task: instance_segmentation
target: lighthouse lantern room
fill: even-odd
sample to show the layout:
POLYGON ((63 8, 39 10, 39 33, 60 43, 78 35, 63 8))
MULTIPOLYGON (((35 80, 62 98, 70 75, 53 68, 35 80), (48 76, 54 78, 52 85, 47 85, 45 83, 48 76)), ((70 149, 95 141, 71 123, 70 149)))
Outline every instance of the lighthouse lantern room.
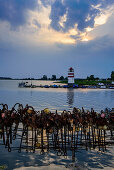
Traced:
POLYGON ((68 85, 71 85, 71 87, 74 83, 74 70, 71 66, 68 71, 68 85))

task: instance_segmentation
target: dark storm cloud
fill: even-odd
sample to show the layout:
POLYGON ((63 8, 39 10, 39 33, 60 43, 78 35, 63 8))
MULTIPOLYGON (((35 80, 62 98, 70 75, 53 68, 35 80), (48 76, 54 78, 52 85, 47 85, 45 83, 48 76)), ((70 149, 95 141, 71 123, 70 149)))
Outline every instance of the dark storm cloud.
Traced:
POLYGON ((15 27, 21 25, 23 25, 26 21, 26 17, 27 17, 25 13, 27 9, 29 9, 33 10, 37 5, 37 0, 0 0, 0 20, 4 21, 8 21, 11 25, 15 27))
POLYGON ((47 6, 52 4, 52 1, 50 0, 40 0, 45 7, 47 7, 47 6))
POLYGON ((66 31, 73 27, 76 23, 78 28, 81 31, 85 28, 89 26, 92 27, 94 26, 94 20, 96 16, 100 13, 100 10, 97 8, 91 7, 93 6, 100 5, 100 8, 104 9, 109 6, 109 5, 114 4, 114 0, 106 1, 108 0, 100 0, 102 1, 96 0, 63 0, 65 1, 59 0, 54 0, 56 1, 52 4, 50 17, 51 21, 51 26, 55 29, 59 31, 60 30, 66 31), (59 23, 61 16, 64 16, 65 13, 67 13, 67 19, 64 23, 64 28, 61 27, 59 23))
POLYGON ((61 17, 66 13, 66 9, 65 6, 60 2, 62 1, 55 1, 54 5, 53 3, 52 6, 51 10, 52 9, 51 11, 51 16, 50 14, 51 21, 52 19, 51 25, 55 30, 59 30, 61 27, 59 23, 60 19, 60 17, 61 17))
MULTIPOLYGON (((45 7, 46 7, 49 5, 51 5, 51 12, 50 16, 51 22, 51 27, 58 31, 61 30, 66 31, 73 27, 76 23, 78 25, 78 29, 82 31, 85 28, 89 26, 92 27, 94 26, 94 20, 96 16, 100 13, 99 9, 92 8, 92 5, 96 5, 100 4, 100 8, 106 9, 105 8, 108 6, 112 4, 114 4, 114 0, 40 0, 45 7), (64 16, 65 13, 67 13, 67 19, 65 23, 64 24, 64 28, 62 28, 59 22, 61 17, 64 16), (89 20, 87 20, 87 19, 89 15, 89 20)), ((26 23, 27 17, 26 13, 27 9, 29 9, 34 10, 37 5, 38 7, 38 0, 0 0, 0 20, 4 21, 4 20, 9 22, 13 27, 16 27, 25 23, 26 23)))

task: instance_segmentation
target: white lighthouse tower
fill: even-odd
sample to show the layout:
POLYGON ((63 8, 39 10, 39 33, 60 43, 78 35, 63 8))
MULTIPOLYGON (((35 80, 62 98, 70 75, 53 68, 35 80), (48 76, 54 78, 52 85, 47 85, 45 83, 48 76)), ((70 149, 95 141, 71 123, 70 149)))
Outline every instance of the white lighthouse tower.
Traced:
POLYGON ((74 82, 74 70, 71 66, 68 71, 68 84, 69 86, 73 86, 74 82))

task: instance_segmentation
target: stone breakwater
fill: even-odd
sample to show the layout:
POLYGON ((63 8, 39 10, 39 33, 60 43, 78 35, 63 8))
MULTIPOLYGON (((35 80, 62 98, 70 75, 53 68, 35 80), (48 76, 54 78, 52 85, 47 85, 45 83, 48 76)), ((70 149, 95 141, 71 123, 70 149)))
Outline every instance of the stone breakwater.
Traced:
POLYGON ((74 159, 76 150, 84 149, 88 150, 89 149, 96 149, 99 151, 105 151, 107 147, 114 144, 114 109, 107 109, 103 110, 99 113, 95 112, 93 109, 85 111, 84 108, 80 109, 76 108, 73 108, 72 112, 64 110, 61 114, 56 113, 58 112, 53 113, 47 108, 41 111, 37 111, 31 106, 26 105, 24 108, 21 103, 16 103, 10 111, 7 104, 0 104, 0 145, 4 145, 6 149, 10 152, 17 149, 20 153, 23 149, 27 152, 31 151, 33 152, 38 151, 42 154, 51 150, 56 151, 58 156, 62 155, 67 156, 69 150, 72 152, 72 159, 74 159))

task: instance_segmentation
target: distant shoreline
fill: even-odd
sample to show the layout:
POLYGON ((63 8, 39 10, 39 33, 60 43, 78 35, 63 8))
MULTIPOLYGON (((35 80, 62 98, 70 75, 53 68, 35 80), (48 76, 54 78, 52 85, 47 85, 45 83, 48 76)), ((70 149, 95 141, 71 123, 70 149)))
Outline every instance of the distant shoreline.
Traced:
POLYGON ((0 80, 42 80, 40 79, 31 79, 27 78, 23 79, 17 78, 6 78, 8 77, 4 78, 0 77, 0 80))
MULTIPOLYGON (((79 79, 78 79, 75 79, 74 85, 72 85, 77 87, 78 85, 78 88, 84 88, 90 86, 90 88, 98 88, 102 86, 107 86, 106 87, 107 88, 111 87, 111 88, 113 87, 114 89, 114 84, 113 80, 102 79, 96 80, 79 79)), ((16 78, 4 77, 0 77, 0 80, 5 80, 3 81, 7 80, 11 80, 9 81, 14 80, 15 82, 15 80, 23 82, 24 81, 28 82, 29 81, 42 81, 49 82, 53 81, 53 83, 68 85, 68 81, 66 80, 65 80, 55 79, 57 80, 49 79, 46 80, 42 79, 26 78, 24 79, 25 78, 21 79, 16 78)), ((45 85, 47 85, 46 83, 45 85)), ((105 87, 103 87, 104 89, 105 87)))

